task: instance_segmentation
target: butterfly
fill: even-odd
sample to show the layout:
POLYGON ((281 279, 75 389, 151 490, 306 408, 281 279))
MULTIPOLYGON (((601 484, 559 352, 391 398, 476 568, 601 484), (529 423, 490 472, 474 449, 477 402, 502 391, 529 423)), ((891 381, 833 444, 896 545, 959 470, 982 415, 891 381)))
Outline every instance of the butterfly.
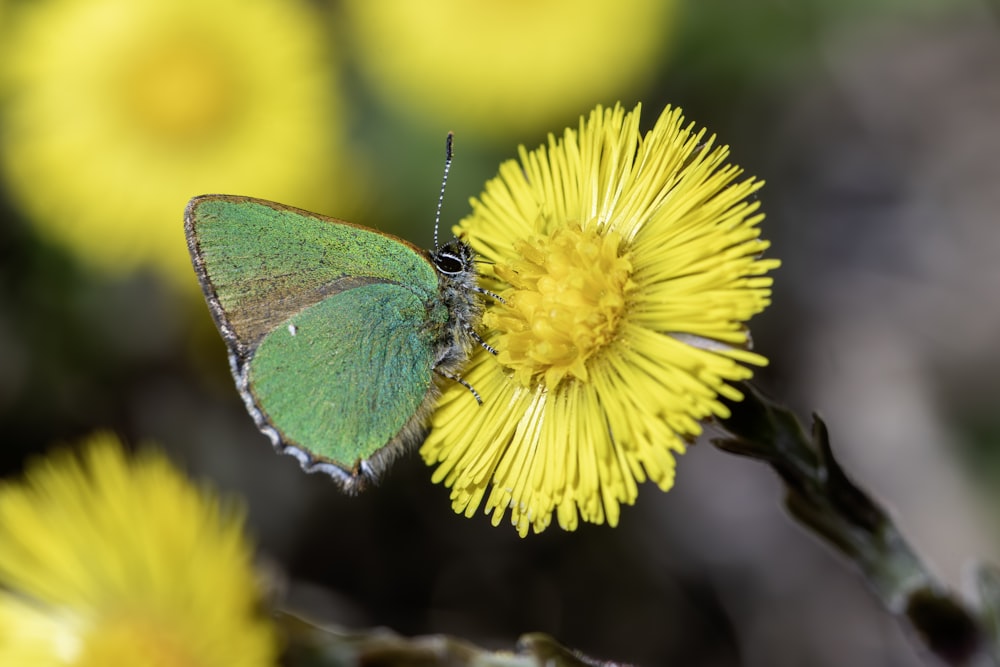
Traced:
POLYGON ((437 230, 452 153, 452 134, 448 135, 445 169, 435 223, 435 250, 425 251, 400 238, 351 223, 280 204, 243 196, 210 194, 193 198, 185 210, 185 231, 192 262, 214 320, 227 347, 232 376, 249 413, 277 451, 296 457, 304 471, 328 473, 346 492, 357 492, 376 481, 393 459, 426 436, 427 420, 439 393, 436 375, 462 383, 480 404, 481 396, 459 376, 461 368, 476 343, 497 354, 476 332, 483 309, 480 295, 501 298, 477 285, 476 255, 467 243, 457 239, 438 247, 437 230))

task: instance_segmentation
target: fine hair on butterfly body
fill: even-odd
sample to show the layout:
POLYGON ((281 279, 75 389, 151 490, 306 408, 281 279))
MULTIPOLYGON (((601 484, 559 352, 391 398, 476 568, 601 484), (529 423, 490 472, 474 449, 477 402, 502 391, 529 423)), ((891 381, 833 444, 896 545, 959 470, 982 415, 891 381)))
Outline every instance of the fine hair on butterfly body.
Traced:
POLYGON ((427 422, 439 394, 437 376, 461 383, 480 404, 481 396, 458 374, 476 344, 495 354, 476 332, 483 310, 479 295, 500 298, 478 286, 474 251, 458 238, 438 248, 437 230, 452 151, 452 134, 448 134, 446 167, 435 222, 435 250, 424 251, 401 239, 360 226, 275 203, 233 195, 205 195, 192 199, 185 212, 185 229, 193 264, 211 313, 228 348, 231 371, 248 412, 278 452, 294 456, 304 471, 328 473, 346 493, 357 493, 376 481, 393 460, 426 436, 427 422))

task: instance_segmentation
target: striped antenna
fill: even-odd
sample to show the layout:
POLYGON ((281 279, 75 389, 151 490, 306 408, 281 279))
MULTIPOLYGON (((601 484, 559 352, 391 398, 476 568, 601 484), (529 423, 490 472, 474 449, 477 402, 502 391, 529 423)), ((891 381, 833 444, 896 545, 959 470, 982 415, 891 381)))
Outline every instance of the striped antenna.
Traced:
POLYGON ((453 157, 453 132, 449 132, 446 139, 446 157, 442 182, 435 216, 434 233, 434 247, 436 252, 440 248, 439 243, 439 227, 445 190, 452 161, 453 157))

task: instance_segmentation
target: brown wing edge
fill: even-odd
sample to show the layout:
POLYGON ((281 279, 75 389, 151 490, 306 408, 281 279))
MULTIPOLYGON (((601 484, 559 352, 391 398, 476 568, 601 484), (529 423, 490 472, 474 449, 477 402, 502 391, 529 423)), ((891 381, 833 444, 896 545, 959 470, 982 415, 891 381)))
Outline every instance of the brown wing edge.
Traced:
POLYGON ((186 241, 194 270, 214 321, 230 351, 231 361, 234 354, 242 359, 246 357, 249 351, 239 341, 222 307, 214 286, 209 278, 196 232, 196 223, 195 216, 198 205, 204 201, 215 199, 248 199, 227 195, 213 195, 209 194, 192 198, 185 208, 184 221, 186 241))

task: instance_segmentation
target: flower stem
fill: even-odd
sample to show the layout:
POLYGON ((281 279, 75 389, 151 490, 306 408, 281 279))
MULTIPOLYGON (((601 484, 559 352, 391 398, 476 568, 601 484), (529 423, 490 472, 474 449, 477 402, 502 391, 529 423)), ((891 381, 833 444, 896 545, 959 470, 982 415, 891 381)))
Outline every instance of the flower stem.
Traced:
POLYGON ((913 636, 945 665, 1000 665, 1000 572, 987 565, 980 565, 975 572, 979 598, 975 603, 960 599, 935 577, 895 525, 886 510, 867 493, 850 480, 834 457, 825 423, 815 414, 809 436, 798 419, 789 409, 770 400, 748 385, 742 387, 747 397, 740 403, 728 403, 733 416, 721 424, 727 435, 712 440, 723 451, 762 460, 772 467, 785 484, 784 504, 796 522, 855 564, 885 608, 908 626, 913 636))

